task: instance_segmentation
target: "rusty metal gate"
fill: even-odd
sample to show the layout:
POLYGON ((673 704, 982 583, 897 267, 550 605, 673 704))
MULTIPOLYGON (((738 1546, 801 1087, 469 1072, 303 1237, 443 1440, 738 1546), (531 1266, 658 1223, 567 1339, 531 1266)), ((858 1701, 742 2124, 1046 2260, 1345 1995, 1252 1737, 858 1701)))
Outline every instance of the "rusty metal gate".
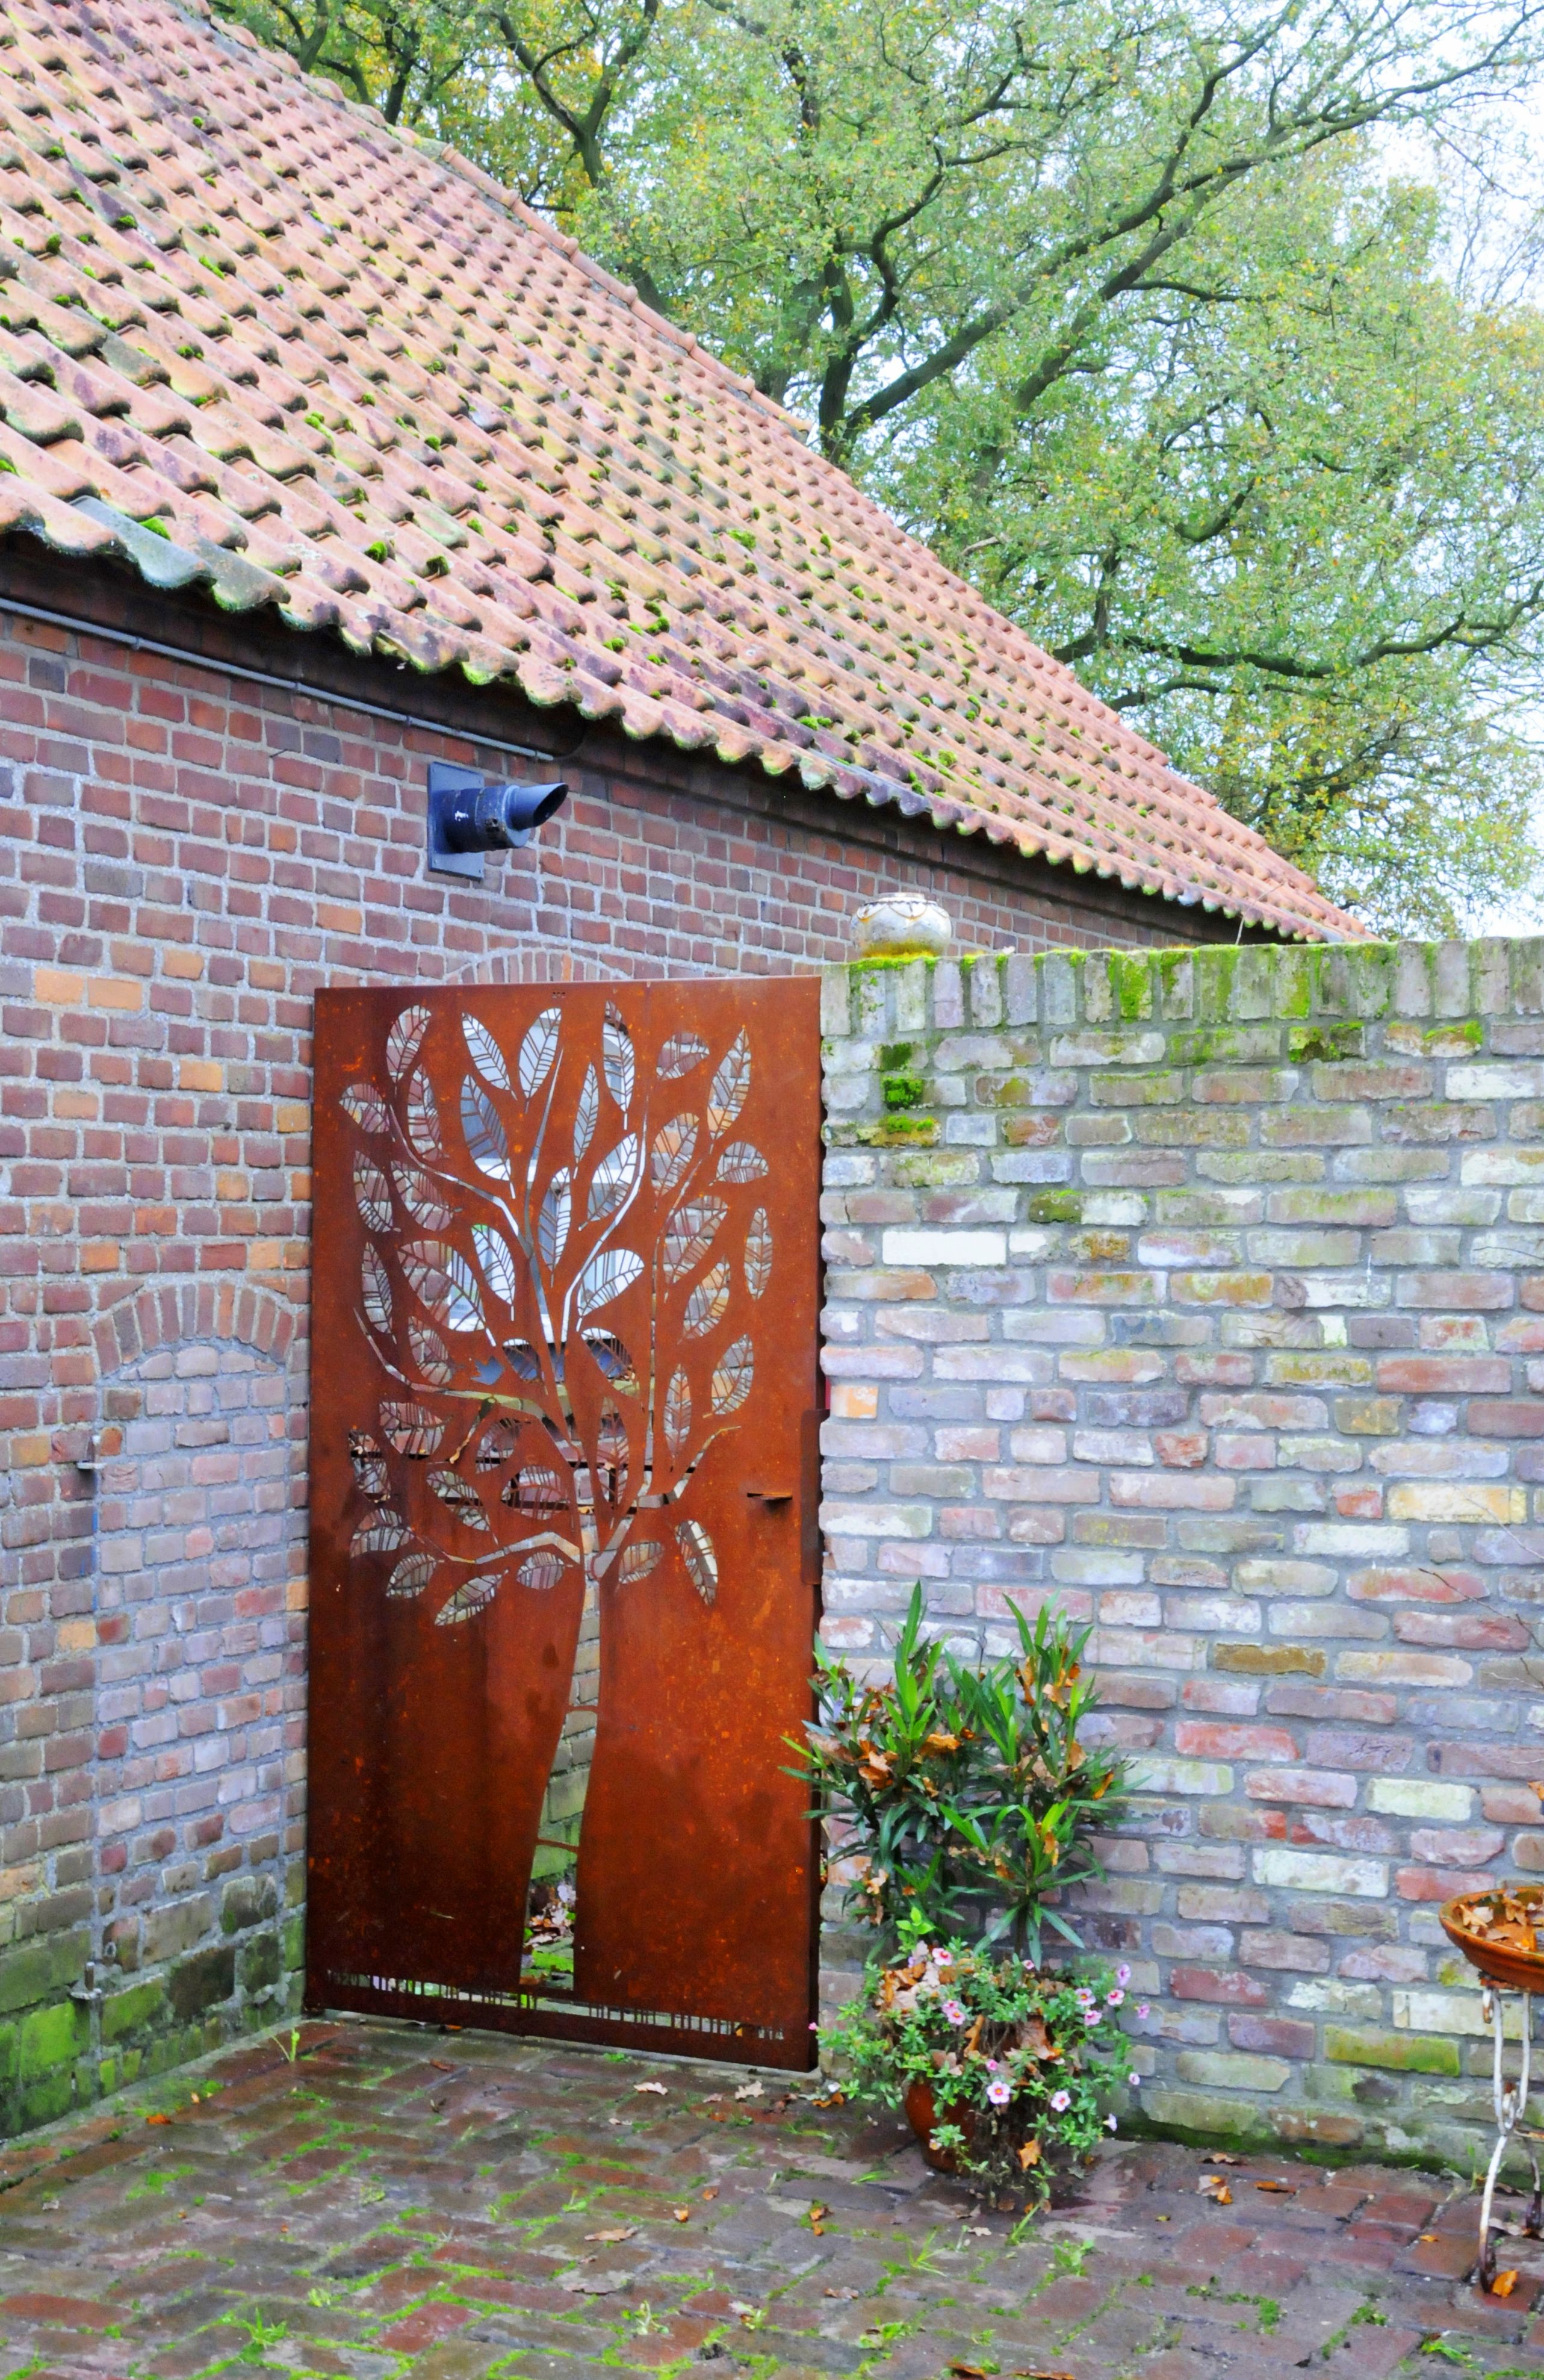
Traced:
POLYGON ((801 2067, 811 2063, 816 1865, 805 1788, 787 1768, 809 1699, 818 1564, 815 1503, 819 987, 791 979, 669 985, 323 991, 317 997, 311 1448, 308 1998, 311 2003, 801 2067))

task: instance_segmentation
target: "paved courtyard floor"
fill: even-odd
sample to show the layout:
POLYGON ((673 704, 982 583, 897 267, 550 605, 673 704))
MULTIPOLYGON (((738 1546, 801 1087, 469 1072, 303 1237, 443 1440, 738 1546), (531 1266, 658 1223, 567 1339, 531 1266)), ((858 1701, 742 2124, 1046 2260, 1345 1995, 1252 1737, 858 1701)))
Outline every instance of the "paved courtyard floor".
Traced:
POLYGON ((1518 2241, 1502 2261, 1520 2275, 1506 2299, 1482 2295, 1462 2277, 1473 2253, 1473 2197, 1438 2178, 1371 2168, 1328 2170, 1266 2155, 1224 2166, 1173 2144, 1111 2144, 1073 2204, 1025 2227, 976 2212, 954 2186, 929 2175, 910 2138, 770 2076, 352 2019, 261 2041, 0 2154, 0 2374, 157 2380, 259 2369, 370 2380, 587 2380, 603 2373, 718 2371, 728 2380, 972 2380, 979 2374, 1130 2380, 1381 2380, 1381 2374, 1544 2374, 1544 2249, 1518 2241))

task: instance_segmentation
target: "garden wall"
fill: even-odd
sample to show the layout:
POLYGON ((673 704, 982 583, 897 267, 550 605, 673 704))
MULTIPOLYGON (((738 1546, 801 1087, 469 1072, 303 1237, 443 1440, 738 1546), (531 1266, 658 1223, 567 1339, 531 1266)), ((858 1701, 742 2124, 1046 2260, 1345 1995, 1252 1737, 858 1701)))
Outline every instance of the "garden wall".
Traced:
MULTIPOLYGON (((1017 956, 827 970, 826 1639, 877 1660, 919 1579, 935 1626, 964 1649, 1008 1650, 1010 1602, 1031 1611, 1049 1597, 1093 1624, 1106 1730, 1140 1759, 1139 1814, 1104 1849, 1109 1881, 1082 1898, 1089 1942, 1129 1960, 1151 2015, 1132 2022, 1147 2118, 1169 2127, 1405 2154, 1419 2146, 1466 2155, 1490 2109, 1478 1995, 1440 1933, 1440 1901, 1504 1873, 1544 1874, 1544 1827, 1531 1780, 1544 1759, 1544 942, 1017 956)), ((839 1997, 861 1943, 833 1929, 826 1983, 839 1997)))

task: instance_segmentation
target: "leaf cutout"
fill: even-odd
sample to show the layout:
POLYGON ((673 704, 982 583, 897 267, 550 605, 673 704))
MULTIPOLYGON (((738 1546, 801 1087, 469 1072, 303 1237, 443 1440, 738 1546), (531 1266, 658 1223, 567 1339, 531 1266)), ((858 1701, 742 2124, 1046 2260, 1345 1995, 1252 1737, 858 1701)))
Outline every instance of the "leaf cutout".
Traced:
POLYGON ((542 1548, 526 1558, 515 1574, 520 1585, 540 1591, 549 1591, 559 1584, 568 1564, 554 1548, 542 1548))
POLYGON ((523 1339, 513 1339, 503 1342, 502 1351, 512 1369, 518 1378, 531 1382, 539 1378, 541 1369, 539 1357, 530 1342, 523 1339))
POLYGON ((591 1178, 588 1200, 588 1220, 593 1221, 611 1215, 621 1207, 636 1179, 640 1159, 640 1145, 636 1136, 629 1134, 597 1162, 591 1178))
POLYGON ((754 1216, 746 1236, 743 1263, 747 1288, 752 1297, 759 1299, 766 1288, 772 1266, 773 1244, 768 1218, 766 1209, 758 1208, 754 1216))
POLYGON ((386 1064, 392 1082, 399 1085, 416 1055, 430 1021, 430 1011, 419 1006, 414 1006, 402 1011, 391 1027, 386 1045, 386 1064))
POLYGON ((572 1220, 572 1180, 566 1167, 554 1174, 542 1202, 537 1222, 537 1246, 542 1262, 549 1272, 555 1267, 566 1245, 572 1220))
POLYGON ((464 1526, 476 1531, 487 1532, 490 1526, 476 1488, 452 1468, 442 1467, 428 1474, 428 1486, 431 1491, 464 1526))
POLYGON ((671 1377, 667 1390, 663 1416, 664 1433, 672 1454, 678 1461, 690 1436, 692 1411, 690 1382, 684 1368, 678 1367, 671 1377))
POLYGON ((401 1251, 400 1262, 411 1287, 437 1321, 454 1332, 470 1332, 485 1327, 479 1287, 466 1261, 458 1252, 437 1240, 408 1243, 401 1251))
POLYGON ((537 1512, 549 1512, 567 1508, 568 1498, 557 1474, 544 1466, 530 1465, 522 1470, 505 1490, 503 1500, 523 1511, 537 1512))
POLYGON ((585 1343, 597 1367, 619 1392, 635 1396, 639 1393, 639 1383, 633 1359, 623 1343, 612 1334, 597 1330, 585 1333, 585 1343))
POLYGON ((693 1270, 705 1257, 729 1209, 722 1199, 710 1196, 681 1206, 669 1219, 662 1243, 665 1281, 672 1284, 693 1270))
POLYGON ((710 1393, 712 1412, 719 1417, 737 1410, 749 1397, 754 1378, 754 1351, 750 1336, 742 1336, 722 1352, 713 1372, 710 1393))
POLYGON ((442 1154, 439 1114, 426 1068, 419 1067, 409 1081, 406 1107, 407 1138, 419 1156, 431 1160, 439 1160, 442 1154))
POLYGON ((460 1105, 462 1128, 468 1153, 475 1167, 491 1180, 511 1180, 511 1165, 508 1143, 502 1122, 482 1085, 470 1075, 463 1080, 460 1105))
POLYGON ((705 1604, 710 1606, 715 1602, 718 1573, 717 1556, 711 1537, 700 1523, 694 1520, 685 1520, 677 1525, 675 1535, 688 1575, 705 1604))
POLYGON ((356 1484, 363 1493, 377 1502, 383 1502, 390 1489, 383 1451, 370 1434, 352 1428, 349 1433, 349 1454, 356 1475, 356 1484))
POLYGON ((419 1168, 404 1160, 393 1160, 391 1172, 399 1196, 415 1221, 424 1228, 432 1231, 442 1231, 450 1228, 454 1219, 453 1212, 435 1184, 419 1168))
POLYGON ((445 1424, 427 1408, 413 1402, 384 1402, 380 1408, 380 1420, 383 1433, 400 1454, 416 1459, 425 1458, 436 1451, 444 1434, 445 1424))
POLYGON ((717 1170, 718 1180, 733 1184, 744 1184, 766 1176, 768 1171, 767 1160, 754 1145, 745 1141, 735 1141, 727 1145, 720 1155, 717 1170))
POLYGON ((417 1597, 430 1583, 437 1566, 437 1557, 432 1554, 420 1552, 406 1556, 395 1565, 386 1585, 385 1594, 392 1599, 408 1599, 417 1597))
POLYGON ((363 1309, 368 1321, 378 1330, 389 1334, 392 1329, 392 1291, 389 1274, 380 1255, 372 1244, 367 1244, 361 1259, 363 1309))
POLYGON ((390 1114, 379 1091, 370 1083, 359 1082, 347 1087, 340 1097, 340 1103, 345 1112, 363 1130, 374 1134, 386 1131, 390 1124, 390 1114))
POLYGON ((610 1247, 599 1250, 585 1267, 578 1279, 576 1290, 576 1319, 582 1320, 588 1313, 622 1293, 638 1279, 644 1269, 641 1257, 627 1248, 610 1247))
POLYGON ((350 1558, 393 1550, 409 1540, 411 1534, 394 1511, 381 1507, 360 1522, 350 1543, 350 1558))
POLYGON ((597 1439, 596 1451, 598 1464, 614 1475, 609 1500, 615 1505, 624 1498, 630 1455, 629 1437, 619 1408, 608 1399, 602 1405, 597 1439))
POLYGON ((575 1167, 582 1161, 594 1134, 599 1112, 599 1083, 595 1070, 593 1066, 587 1069, 576 1106, 573 1138, 573 1152, 575 1167))
POLYGON ((489 1029, 474 1016, 464 1014, 462 1020, 463 1034, 472 1062, 487 1082, 494 1087, 508 1092, 513 1089, 503 1054, 489 1029))
POLYGON ((751 1075, 751 1057, 747 1035, 742 1029, 713 1075, 708 1095, 707 1122, 710 1136, 717 1138, 730 1127, 738 1118, 749 1090, 751 1075))
POLYGON ((623 1548, 618 1565, 619 1583, 627 1584, 647 1575, 657 1565, 664 1552, 664 1546, 657 1540, 645 1539, 631 1543, 623 1548))
POLYGON ((410 1316, 407 1324, 407 1333, 412 1362, 420 1378, 430 1386, 446 1386, 454 1375, 446 1346, 436 1331, 415 1316, 410 1316))
POLYGON ((730 1289, 730 1267, 721 1260, 694 1287, 687 1302, 682 1322, 683 1334, 690 1339, 704 1336, 718 1323, 728 1306, 730 1289))
POLYGON ((509 1307, 513 1307, 516 1295, 516 1270, 513 1254, 502 1233, 492 1225, 478 1223, 472 1226, 472 1236, 487 1285, 496 1298, 509 1307))
POLYGON ((620 1013, 608 1003, 602 1028, 602 1060, 608 1087, 613 1098, 625 1115, 630 1107, 634 1085, 635 1066, 633 1042, 620 1013))
POLYGON ((661 1079, 677 1079, 693 1070, 708 1053, 708 1044, 691 1031, 672 1036, 661 1049, 656 1062, 656 1073, 661 1079))
POLYGON ((490 1605, 496 1596, 499 1581, 496 1575, 482 1574, 473 1578, 458 1588, 436 1615, 436 1626, 453 1625, 476 1618, 490 1605))
POLYGON ((479 1441, 475 1458, 476 1468, 480 1471, 501 1468, 512 1460, 515 1451, 516 1437, 514 1425, 507 1418, 501 1418, 489 1426, 479 1441))
POLYGON ((389 1232, 393 1220, 389 1184, 386 1177, 368 1157, 361 1151, 356 1154, 353 1173, 354 1191, 360 1217, 368 1231, 389 1232))
POLYGON ((517 1073, 522 1092, 528 1099, 542 1086, 549 1071, 558 1050, 561 1011, 555 1006, 542 1013, 523 1038, 517 1059, 517 1073))
POLYGON ((696 1120, 689 1114, 682 1114, 668 1122, 656 1135, 651 1155, 651 1169, 656 1188, 662 1194, 669 1193, 683 1180, 692 1164, 696 1146, 698 1128, 696 1120))

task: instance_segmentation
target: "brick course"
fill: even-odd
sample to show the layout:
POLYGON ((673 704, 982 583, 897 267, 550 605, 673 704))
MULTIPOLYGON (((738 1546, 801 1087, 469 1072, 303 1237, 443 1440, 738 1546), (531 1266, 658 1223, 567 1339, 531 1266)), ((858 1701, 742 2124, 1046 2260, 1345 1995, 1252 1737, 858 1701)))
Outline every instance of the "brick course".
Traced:
MULTIPOLYGON (((1137 2058, 1149 2119, 1192 2131, 1467 2155, 1490 2095, 1477 1988, 1439 1930, 1437 1903, 1505 1872, 1544 1873, 1544 1826, 1530 1779, 1544 1773, 1544 1682, 1536 1617, 1544 1590, 1544 943, 1003 956, 827 973, 826 1636, 876 1662, 919 1579, 935 1628, 968 1651, 1009 1649, 1008 1610, 1053 1599, 1092 1626, 1104 1697, 1100 1727, 1140 1761, 1140 1814, 1108 1846, 1108 1882, 1083 1897, 1088 1939, 1129 1960, 1152 2012, 1137 2058)), ((832 1925, 827 1990, 843 1994, 860 1943, 832 1925)))

